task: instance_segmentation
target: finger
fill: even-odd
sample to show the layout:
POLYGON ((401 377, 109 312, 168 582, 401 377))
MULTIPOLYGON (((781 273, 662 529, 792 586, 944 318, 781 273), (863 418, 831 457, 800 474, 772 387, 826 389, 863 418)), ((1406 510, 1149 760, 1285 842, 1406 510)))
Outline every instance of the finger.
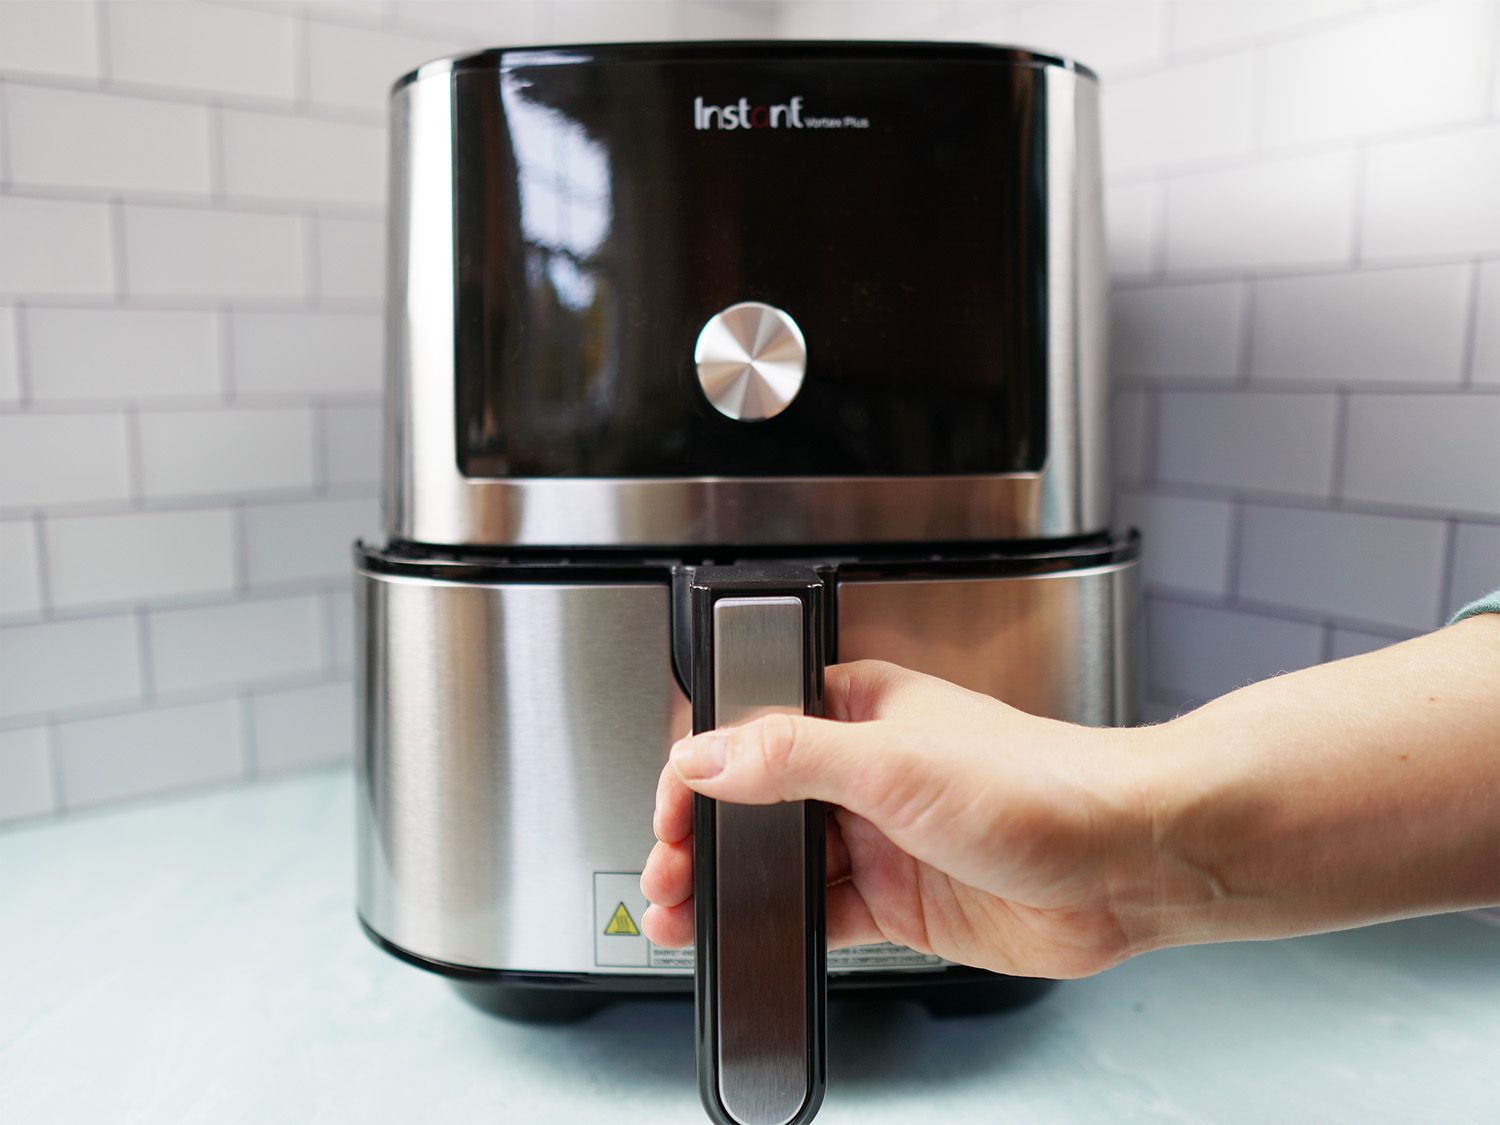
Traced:
POLYGON ((825 710, 828 717, 849 722, 926 717, 936 715, 952 716, 954 711, 977 713, 995 706, 999 701, 945 680, 884 661, 862 660, 828 667, 825 671, 825 710))
POLYGON ((827 941, 829 950, 884 941, 884 936, 879 929, 868 906, 854 883, 846 882, 828 888, 826 896, 827 941))
POLYGON ((824 851, 827 864, 828 881, 830 885, 848 879, 853 869, 849 856, 849 845, 839 824, 835 809, 828 809, 828 817, 823 829, 823 837, 828 843, 824 851))
MULTIPOLYGON (((853 884, 845 883, 829 889, 827 895, 827 948, 834 949, 885 941, 884 937, 864 901, 853 884)), ((689 901, 672 906, 650 905, 642 915, 641 926, 645 935, 652 943, 665 948, 678 948, 692 945, 694 938, 694 902, 689 901)))
POLYGON ((911 751, 899 725, 876 722, 849 723, 797 715, 777 714, 689 738, 673 746, 669 762, 674 771, 690 788, 709 797, 745 804, 760 804, 814 798, 865 813, 873 801, 887 797, 892 786, 908 784, 913 774, 907 766, 911 751))
MULTIPOLYGON (((650 903, 665 906, 675 906, 693 895, 693 858, 692 841, 690 837, 674 843, 659 842, 653 847, 643 868, 640 884, 642 892, 650 903)), ((827 825, 825 848, 826 878, 830 884, 849 878, 851 869, 849 852, 831 809, 827 825)))
POLYGON ((693 890, 693 861, 691 840, 670 844, 659 842, 653 847, 644 866, 640 882, 642 893, 650 903, 667 907, 675 906, 691 897, 693 890))
POLYGON ((692 830, 693 816, 692 793, 682 782, 670 765, 665 765, 659 777, 653 821, 653 829, 657 839, 665 843, 676 843, 688 837, 692 830))
MULTIPOLYGON (((853 883, 844 883, 827 890, 827 932, 828 948, 834 949, 886 941, 864 900, 853 883)), ((651 942, 664 948, 680 948, 693 944, 695 925, 693 900, 689 900, 671 907, 651 904, 641 917, 642 931, 651 942)))
POLYGON ((649 905, 641 918, 641 927, 647 938, 656 945, 666 948, 678 948, 692 944, 694 932, 694 902, 690 899, 685 902, 672 906, 649 905))

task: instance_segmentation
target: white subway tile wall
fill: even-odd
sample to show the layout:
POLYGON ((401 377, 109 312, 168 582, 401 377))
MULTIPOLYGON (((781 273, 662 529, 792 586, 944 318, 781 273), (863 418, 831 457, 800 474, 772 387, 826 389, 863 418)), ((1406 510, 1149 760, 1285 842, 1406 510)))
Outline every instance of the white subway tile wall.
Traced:
POLYGON ((138 415, 140 475, 144 494, 152 498, 253 493, 259 491, 299 492, 313 489, 316 483, 315 427, 311 406, 272 409, 224 408, 208 411, 166 411, 138 415))
POLYGON ((381 317, 371 312, 291 312, 238 312, 231 317, 232 357, 232 384, 238 397, 262 394, 294 395, 311 391, 335 395, 369 396, 379 393, 382 384, 381 317))
POLYGON ((384 226, 378 220, 359 218, 343 218, 320 215, 314 221, 316 251, 313 256, 314 296, 323 299, 349 301, 364 304, 378 302, 384 290, 384 226))
POLYGON ((0 300, 60 296, 109 297, 116 291, 115 264, 111 233, 111 208, 107 203, 0 195, 0 300))
POLYGON ((326 662, 321 606, 316 595, 302 595, 270 600, 243 600, 236 603, 195 608, 152 610, 146 618, 147 648, 155 691, 166 694, 269 681, 280 681, 314 675, 326 662))
POLYGON ((1196 172, 1166 179, 1167 214, 1164 256, 1167 270, 1175 275, 1195 271, 1246 272, 1313 266, 1333 266, 1348 261, 1353 251, 1358 162, 1354 151, 1341 151, 1318 155, 1237 161, 1228 169, 1196 172))
POLYGON ((185 105, 150 99, 9 83, 6 91, 10 181, 19 187, 60 187, 153 194, 160 193, 206 198, 210 191, 209 109, 205 106, 185 105))
POLYGON ((91 79, 99 76, 99 41, 97 25, 97 6, 89 3, 58 3, 54 0, 14 0, 0 5, 0 74, 41 74, 91 79))
POLYGON ((0 719, 39 719, 73 710, 137 702, 143 694, 139 623, 135 615, 50 620, 5 628, 0 649, 0 719))
POLYGON ((0 402, 13 403, 19 400, 22 396, 17 342, 19 313, 14 307, 0 307, 0 402))
POLYGON ((35 618, 43 607, 36 522, 28 519, 0 521, 0 620, 35 618))
POLYGON ((1494 590, 1500 582, 1495 575, 1497 562, 1500 558, 1500 523, 1482 524, 1464 522, 1456 525, 1450 577, 1444 613, 1450 615, 1459 611, 1462 607, 1494 590))
POLYGON ((884 0, 869 2, 308 0, 304 3, 0 0, 0 821, 348 758, 353 613, 346 544, 375 529, 380 464, 385 92, 397 74, 438 54, 507 42, 621 38, 831 36, 1006 40, 1074 55, 1103 74, 1110 265, 1115 278, 1115 435, 1122 515, 1147 533, 1148 717, 1160 718, 1256 677, 1374 648, 1439 624, 1459 603, 1500 584, 1500 10, 1498 0, 1269 0, 1234 4, 1195 0, 884 0))
POLYGON ((0 415, 0 510, 93 501, 125 501, 131 496, 126 414, 102 414, 21 412, 0 415))
POLYGON ((140 512, 94 516, 60 516, 41 522, 49 568, 51 605, 63 610, 160 600, 213 598, 233 595, 236 579, 236 532, 233 512, 222 509, 140 512))
POLYGON ((221 699, 188 705, 161 707, 146 711, 59 723, 54 729, 62 801, 74 808, 147 795, 182 786, 232 780, 244 774, 243 723, 239 713, 243 704, 238 699, 221 699))
POLYGON ((1217 489, 1321 496, 1329 494, 1335 463, 1337 400, 1333 394, 1262 394, 1241 390, 1209 391, 1166 390, 1159 393, 1155 477, 1165 484, 1205 486, 1217 489))
POLYGON ((1251 345, 1250 377, 1256 380, 1288 380, 1318 384, 1417 383, 1457 387, 1463 380, 1473 267, 1467 263, 1403 269, 1373 269, 1358 273, 1336 273, 1255 281, 1255 330, 1251 345))
POLYGON ((564 3, 325 0, 281 4, 230 0, 106 0, 100 3, 0 0, 0 821, 349 759, 353 741, 353 619, 349 548, 355 537, 379 538, 387 91, 400 74, 435 56, 508 42, 775 35, 778 6, 759 2, 564 3))
MULTIPOLYGON (((1494 202, 1500 195, 1500 122, 1475 127, 1434 130, 1434 134, 1370 145, 1367 151, 1362 213, 1362 253, 1365 258, 1440 258, 1446 260, 1473 260, 1500 255, 1500 209, 1494 202)), ((1478 42, 1460 47, 1455 40, 1455 50, 1474 50, 1478 42)))
POLYGON ((1124 289, 1114 294, 1111 339, 1111 369, 1117 377, 1183 377, 1232 381, 1239 372, 1247 287, 1239 281, 1206 284, 1124 289))
POLYGON ((218 317, 210 310, 119 308, 60 308, 32 307, 24 310, 31 400, 36 403, 155 400, 176 398, 214 400, 223 396, 218 317))
POLYGON ((178 299, 187 301, 277 300, 297 302, 306 296, 308 271, 306 261, 306 217, 290 214, 127 205, 122 210, 123 289, 129 297, 178 299))
POLYGON ((252 697, 253 758, 259 773, 267 774, 337 761, 343 757, 343 748, 353 740, 354 706, 352 686, 347 680, 333 683, 260 694, 252 697))
MULTIPOLYGON (((1477 287, 1475 316, 1476 322, 1473 348, 1472 379, 1477 384, 1490 384, 1500 389, 1500 258, 1480 264, 1477 287)), ((3 329, 0 329, 0 349, 3 349, 3 329)))
POLYGON ((57 808, 57 797, 53 779, 48 730, 39 726, 0 731, 0 822, 50 813, 57 808))

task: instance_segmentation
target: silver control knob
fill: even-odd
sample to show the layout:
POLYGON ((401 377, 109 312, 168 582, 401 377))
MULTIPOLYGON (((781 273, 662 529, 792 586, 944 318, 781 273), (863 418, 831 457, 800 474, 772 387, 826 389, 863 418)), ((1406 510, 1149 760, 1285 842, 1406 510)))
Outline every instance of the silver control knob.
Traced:
POLYGON ((806 369, 806 344, 797 324, 785 311, 760 302, 742 302, 729 306, 710 318, 699 333, 694 354, 699 384, 710 403, 722 414, 733 419, 749 422, 771 418, 782 412, 800 392, 806 369))

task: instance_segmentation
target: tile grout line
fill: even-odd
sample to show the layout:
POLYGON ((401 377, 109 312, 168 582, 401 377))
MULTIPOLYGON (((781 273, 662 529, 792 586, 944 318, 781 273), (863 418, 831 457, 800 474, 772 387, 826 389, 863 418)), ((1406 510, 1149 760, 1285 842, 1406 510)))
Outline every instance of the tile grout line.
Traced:
POLYGON ((1155 388, 1142 392, 1149 396, 1146 403, 1141 472, 1141 483, 1154 492, 1158 479, 1158 469, 1161 439, 1163 402, 1161 392, 1155 388))
POLYGON ((1167 68, 1177 65, 1178 53, 1176 47, 1178 32, 1177 24, 1178 14, 1177 4, 1163 2, 1162 7, 1164 11, 1159 46, 1167 68))
POLYGON ((139 696, 127 700, 117 699, 100 702, 76 704, 60 709, 16 714, 0 718, 0 732, 54 724, 142 715, 161 708, 184 707, 235 700, 242 691, 270 693, 302 690, 347 682, 351 679, 348 668, 334 669, 320 668, 316 671, 294 673, 277 677, 262 677, 246 681, 223 681, 204 686, 159 693, 150 703, 139 696))
POLYGON ((233 351, 234 329, 232 306, 222 303, 216 309, 215 321, 218 333, 218 346, 219 380, 223 404, 232 405, 238 400, 236 381, 236 374, 233 351))
POLYGON ((0 301, 9 301, 13 304, 24 302, 28 307, 57 310, 91 310, 117 308, 138 311, 167 311, 196 312, 213 311, 223 307, 226 300, 233 299, 237 306, 260 312, 298 313, 303 312, 324 312, 336 314, 361 314, 378 317, 381 312, 381 299, 368 297, 326 298, 310 301, 304 298, 251 296, 238 295, 231 298, 220 296, 201 297, 195 294, 156 295, 126 294, 118 301, 108 295, 95 293, 73 294, 38 294, 29 297, 17 291, 7 294, 0 291, 0 301))
POLYGON ((1349 264, 1356 269, 1364 265, 1365 245, 1364 222, 1368 190, 1368 180, 1369 146, 1362 144, 1356 149, 1350 236, 1349 264))
POLYGON ((1328 621, 1321 626, 1321 633, 1319 647, 1319 663, 1329 663, 1333 657, 1333 650, 1335 627, 1332 622, 1328 621))
POLYGON ((1257 295, 1258 283, 1254 280, 1248 280, 1243 283, 1244 287, 1240 305, 1241 321, 1239 328, 1241 335, 1238 344, 1236 361, 1238 366, 1236 382, 1240 388, 1250 388, 1254 364, 1253 344, 1255 320, 1257 313, 1257 295))
POLYGON ((8 86, 3 74, 0 74, 0 193, 4 193, 8 188, 10 181, 10 132, 7 115, 9 104, 8 86))
POLYGON ((1310 493, 1298 494, 1265 490, 1234 489, 1226 486, 1179 481, 1158 480, 1154 482, 1138 482, 1150 485, 1155 495, 1166 498, 1195 499, 1227 502, 1239 497, 1249 504, 1270 506, 1299 511, 1358 514, 1430 521, 1439 520, 1451 515, 1467 523, 1476 523, 1488 526, 1500 526, 1500 512, 1485 512, 1421 506, 1417 504, 1379 501, 1354 501, 1342 500, 1336 505, 1327 495, 1310 493))
POLYGON ((48 540, 47 522, 50 517, 44 511, 38 511, 32 515, 33 528, 35 539, 35 554, 38 570, 38 591, 41 604, 41 618, 48 621, 54 614, 53 578, 48 540))
POLYGON ((94 8, 95 14, 96 58, 99 68, 99 86, 108 83, 112 76, 113 66, 112 54, 109 48, 110 32, 109 5, 108 0, 95 0, 94 8))
POLYGON ((227 199, 227 167, 224 108, 220 99, 215 98, 209 100, 206 106, 209 126, 209 200, 215 204, 224 204, 227 199))
MULTIPOLYGON (((1331 396, 1341 391, 1365 397, 1407 398, 1420 397, 1481 399, 1500 395, 1500 387, 1479 384, 1465 385, 1457 379, 1441 382, 1404 382, 1372 380, 1360 383, 1334 380, 1295 380, 1285 377, 1255 377, 1242 384, 1233 376, 1138 375, 1122 372, 1114 377, 1115 384, 1122 389, 1154 389, 1170 393, 1275 396, 1331 396)), ((33 413, 68 413, 73 411, 56 409, 50 403, 33 413)), ((81 400, 107 405, 114 400, 81 400)))
POLYGON ((41 724, 44 736, 49 768, 49 778, 53 792, 53 804, 55 813, 64 811, 68 808, 66 778, 62 760, 62 751, 56 720, 51 720, 41 724))
POLYGON ((1447 620, 1454 591, 1454 573, 1456 565, 1457 543, 1459 524, 1458 518, 1450 516, 1445 522, 1444 535, 1441 553, 1441 568, 1439 580, 1438 620, 1435 624, 1440 626, 1447 620))
POLYGON ((327 591, 320 600, 320 625, 325 668, 333 672, 338 672, 337 644, 335 638, 335 628, 337 616, 333 603, 333 598, 340 595, 327 591))
POLYGON ((165 104, 201 108, 211 99, 218 99, 226 108, 293 118, 306 117, 335 124, 364 124, 368 126, 384 126, 387 122, 387 110, 309 101, 302 109, 291 98, 279 98, 275 95, 250 95, 205 87, 158 86, 127 78, 110 78, 104 80, 38 71, 5 71, 6 80, 18 86, 28 86, 41 90, 62 90, 107 98, 125 98, 140 102, 161 102, 165 104))
POLYGON ((311 95, 311 15, 305 11, 297 15, 295 35, 293 83, 293 104, 299 114, 305 114, 309 107, 311 95))
POLYGON ((1230 500, 1230 516, 1226 552, 1225 595, 1223 604, 1229 608, 1239 604, 1242 572, 1242 556, 1244 545, 1245 501, 1240 496, 1230 500))
POLYGON ((1248 49, 1262 49, 1320 35, 1344 25, 1353 26, 1370 18, 1374 13, 1365 7, 1354 10, 1314 19, 1266 31, 1257 32, 1242 38, 1234 38, 1176 53, 1174 60, 1175 65, 1190 64, 1248 49))
POLYGON ((322 272, 320 266, 321 241, 320 222, 320 212, 315 209, 302 216, 303 230, 303 244, 302 248, 305 260, 305 279, 306 289, 309 299, 315 300, 317 295, 321 293, 323 286, 322 272))
POLYGON ((240 500, 257 503, 292 503, 325 499, 376 499, 381 495, 377 480, 362 483, 330 485, 325 493, 319 495, 311 486, 250 490, 242 492, 179 493, 145 496, 138 505, 128 500, 92 500, 8 506, 0 506, 0 520, 27 519, 38 513, 70 517, 92 517, 149 512, 167 512, 229 506, 240 500))
POLYGON ((74 203, 110 204, 116 202, 131 206, 140 206, 175 212, 208 212, 216 214, 268 216, 286 218, 301 218, 311 207, 330 211, 331 217, 375 223, 383 222, 385 214, 383 205, 363 199, 352 199, 291 197, 284 199, 268 196, 238 196, 215 199, 210 192, 179 192, 143 189, 124 195, 117 188, 82 187, 59 184, 41 184, 27 183, 24 187, 10 186, 5 194, 12 198, 74 203))
POLYGON ((1266 149, 1267 85, 1267 74, 1269 66, 1266 46, 1258 45, 1251 52, 1251 112, 1250 151, 1257 156, 1263 155, 1266 149))
POLYGON ((1169 186, 1162 178, 1152 181, 1156 189, 1153 201, 1153 222, 1152 243, 1148 260, 1152 273, 1158 281, 1164 279, 1168 272, 1167 259, 1167 229, 1169 221, 1169 186))
POLYGON ((1479 330, 1482 265, 1476 261, 1471 266, 1471 275, 1469 279, 1460 375, 1460 386, 1466 390, 1475 388, 1475 381, 1479 330))
POLYGON ((19 395, 18 404, 29 408, 34 402, 34 394, 30 358, 30 321, 29 310, 32 306, 23 298, 14 305, 15 343, 19 395))
POLYGON ((1318 627, 1328 624, 1338 629, 1370 633, 1395 640, 1406 639, 1424 632, 1424 628, 1387 621, 1328 613, 1321 610, 1283 603, 1268 602, 1257 599, 1241 599, 1231 606, 1200 590, 1157 583, 1150 588, 1151 599, 1194 608, 1235 613, 1290 623, 1318 627))
POLYGON ((124 410, 129 507, 133 510, 142 510, 146 494, 144 482, 144 449, 139 410, 131 404, 124 410))
POLYGON ((112 280, 113 292, 110 307, 117 307, 120 300, 128 295, 127 240, 123 198, 113 194, 108 201, 109 241, 112 260, 112 280))
POLYGON ((234 563, 233 588, 237 601, 250 592, 250 559, 248 517, 247 503, 244 499, 240 499, 230 506, 232 526, 234 531, 234 563))
POLYGON ((1282 280, 1315 277, 1331 277, 1437 267, 1467 265, 1476 262, 1500 261, 1500 251, 1479 250, 1381 256, 1361 263, 1357 269, 1347 263, 1328 259, 1298 263, 1287 261, 1270 263, 1195 267, 1167 271, 1164 277, 1158 278, 1149 273, 1119 273, 1110 278, 1111 289, 1123 291, 1211 284, 1247 280, 1282 280))
POLYGON ((1335 408, 1332 459, 1330 469, 1329 498, 1334 509, 1342 510, 1348 442, 1350 403, 1350 392, 1344 388, 1335 392, 1335 408))
POLYGON ((257 735, 254 710, 254 695, 249 689, 242 689, 236 697, 240 713, 239 732, 242 741, 241 762, 241 776, 249 780, 261 776, 259 758, 257 747, 257 735))
POLYGON ((137 650, 141 679, 141 695, 147 710, 154 708, 157 700, 157 687, 151 647, 150 610, 143 606, 138 606, 134 611, 137 641, 137 650))
POLYGON ((311 405, 312 425, 311 439, 313 444, 312 454, 313 486, 315 494, 320 497, 326 497, 329 491, 330 463, 327 411, 323 403, 314 401, 311 405))
MULTIPOLYGON (((380 405, 378 394, 367 392, 332 393, 300 395, 294 392, 260 392, 227 400, 222 392, 216 395, 208 393, 141 397, 54 399, 27 403, 26 415, 32 417, 65 417, 137 408, 143 413, 157 416, 214 409, 223 411, 228 401, 239 402, 252 409, 282 411, 305 409, 319 402, 332 408, 371 407, 380 405)), ((1500 389, 1476 388, 1476 395, 1500 394, 1500 389)), ((1456 394, 1457 387, 1444 387, 1433 391, 1439 394, 1456 394)))
POLYGON ((1492 4, 1490 34, 1489 74, 1485 92, 1484 105, 1490 108, 1492 118, 1500 118, 1500 4, 1492 4))

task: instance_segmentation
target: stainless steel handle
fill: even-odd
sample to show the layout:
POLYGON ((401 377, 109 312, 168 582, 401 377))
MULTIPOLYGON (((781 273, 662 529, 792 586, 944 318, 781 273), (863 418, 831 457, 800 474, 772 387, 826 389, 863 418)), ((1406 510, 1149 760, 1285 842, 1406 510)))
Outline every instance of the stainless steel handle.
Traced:
MULTIPOLYGON (((820 1104, 824 1082, 826 941, 823 917, 823 808, 812 802, 749 806, 698 798, 695 813, 695 888, 698 931, 699 1088, 710 1115, 725 1125, 790 1125, 811 1120, 820 1104)), ((708 701, 695 691, 695 728, 732 726, 772 712, 799 713, 816 706, 822 667, 809 668, 809 659, 817 660, 816 584, 796 593, 741 593, 732 587, 704 595, 706 612, 695 612, 695 622, 712 636, 696 638, 695 651, 710 658, 695 671, 695 682, 707 688, 708 701)))

